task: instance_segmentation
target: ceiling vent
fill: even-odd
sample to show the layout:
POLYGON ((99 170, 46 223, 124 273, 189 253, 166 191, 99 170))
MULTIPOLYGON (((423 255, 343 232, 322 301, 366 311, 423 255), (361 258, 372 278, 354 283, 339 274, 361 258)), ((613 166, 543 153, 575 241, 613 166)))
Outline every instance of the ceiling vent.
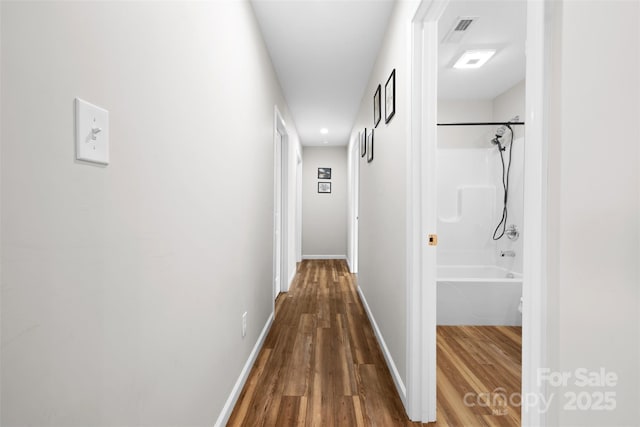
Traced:
POLYGON ((442 41, 444 43, 460 43, 460 42, 468 30, 471 25, 479 18, 477 17, 458 17, 449 31, 442 41))

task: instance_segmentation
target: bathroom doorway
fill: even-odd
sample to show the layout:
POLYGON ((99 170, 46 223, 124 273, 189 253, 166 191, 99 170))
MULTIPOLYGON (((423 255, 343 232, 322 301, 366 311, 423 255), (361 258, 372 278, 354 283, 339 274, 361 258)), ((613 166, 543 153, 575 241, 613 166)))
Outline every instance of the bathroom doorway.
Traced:
POLYGON ((481 424, 475 417, 503 417, 498 421, 508 425, 537 425, 543 417, 538 408, 512 405, 509 397, 541 392, 532 380, 538 367, 542 366, 544 272, 542 239, 544 226, 542 222, 545 194, 543 183, 545 160, 544 118, 546 113, 544 98, 545 39, 549 34, 544 21, 545 5, 535 1, 423 1, 414 19, 413 34, 414 47, 412 111, 414 122, 411 152, 416 155, 412 175, 416 186, 414 216, 420 218, 411 222, 422 238, 411 240, 414 267, 410 271, 409 297, 419 301, 409 309, 409 370, 420 373, 420 384, 409 384, 408 397, 420 392, 420 400, 409 399, 409 410, 423 421, 432 421, 449 413, 463 418, 447 420, 454 424, 481 424), (488 373, 485 366, 502 364, 496 373, 488 373), (482 365, 478 374, 468 368, 474 361, 482 365), (524 294, 523 315, 518 309, 524 294), (421 342, 422 346, 411 346, 412 339, 421 342), (457 368, 462 375, 447 375, 457 368), (496 382, 481 380, 495 375, 496 382), (451 401, 453 391, 460 394, 451 401), (448 366, 439 363, 448 358, 448 366), (494 354, 485 349, 499 349, 494 354), (525 39, 528 49, 525 62, 525 39), (496 342, 506 344, 504 350, 496 342))
POLYGON ((524 219, 524 158, 525 74, 526 2, 468 1, 450 0, 438 22, 437 151, 436 202, 438 243, 436 250, 437 391, 440 414, 453 424, 481 424, 483 420, 498 418, 504 425, 520 425, 520 401, 509 397, 519 396, 521 385, 522 318, 521 314, 523 251, 521 235, 524 219), (443 410, 454 406, 456 411, 443 410))

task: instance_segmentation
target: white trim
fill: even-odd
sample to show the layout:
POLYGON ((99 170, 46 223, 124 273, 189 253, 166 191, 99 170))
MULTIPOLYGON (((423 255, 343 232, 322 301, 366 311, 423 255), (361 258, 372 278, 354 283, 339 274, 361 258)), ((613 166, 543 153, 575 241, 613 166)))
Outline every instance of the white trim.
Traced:
POLYGON ((348 181, 348 222, 348 259, 349 271, 353 274, 357 274, 358 266, 358 239, 359 227, 358 223, 359 219, 359 179, 360 151, 360 144, 361 132, 357 132, 355 136, 352 137, 348 146, 348 181))
MULTIPOLYGON (((547 268, 546 264, 547 202, 547 151, 548 137, 547 126, 549 113, 548 109, 551 30, 546 18, 551 7, 549 1, 528 0, 527 9, 526 75, 525 156, 524 189, 523 292, 522 367, 522 396, 546 396, 545 384, 539 384, 537 377, 539 370, 546 366, 547 337, 546 332, 546 308, 547 268)), ((521 410, 521 426, 546 426, 546 417, 539 405, 530 408, 523 404, 521 410)))
POLYGON ((263 345, 274 319, 274 314, 271 313, 265 324, 262 331, 239 376, 227 400, 214 425, 216 427, 221 427, 226 425, 233 410, 240 394, 245 384, 249 374, 263 345))
POLYGON ((436 420, 436 290, 435 247, 426 246, 426 235, 436 232, 437 217, 429 203, 430 197, 438 189, 433 189, 437 163, 434 154, 437 133, 437 78, 438 64, 437 49, 438 37, 437 22, 448 4, 448 0, 423 0, 416 11, 410 27, 411 31, 411 138, 407 157, 407 184, 408 188, 407 225, 408 256, 407 261, 407 403, 406 407, 409 418, 414 421, 431 422, 436 420))
MULTIPOLYGON (((434 171, 433 156, 426 154, 436 139, 437 75, 437 28, 438 10, 443 10, 448 0, 422 0, 412 24, 412 67, 411 142, 408 155, 409 205, 408 216, 408 316, 407 333, 408 401, 407 412, 412 420, 427 422, 435 421, 436 401, 436 381, 435 282, 432 278, 436 268, 421 268, 433 264, 429 248, 425 243, 426 234, 435 232, 434 217, 428 210, 434 207, 429 201, 431 181, 428 174, 434 171), (429 318, 421 317, 422 312, 429 318)), ((547 346, 546 325, 546 243, 547 153, 548 83, 551 33, 549 23, 551 0, 527 0, 527 63, 526 68, 525 193, 523 296, 522 395, 546 396, 544 386, 537 382, 537 371, 545 366, 547 346)), ((522 426, 542 426, 546 424, 545 415, 537 405, 531 408, 522 407, 522 426)))
POLYGON ((272 276, 273 308, 275 313, 275 300, 279 293, 288 291, 286 280, 289 273, 289 219, 289 179, 290 147, 287 128, 281 113, 276 105, 274 105, 274 127, 273 131, 274 143, 274 184, 273 213, 274 220, 273 227, 273 272, 272 276), (279 228, 279 235, 275 232, 279 228), (278 266, 280 274, 277 276, 278 266), (280 250, 278 252, 278 242, 280 250))
POLYGON ((375 335, 382 350, 384 357, 393 379, 397 390, 405 407, 406 407, 406 388, 391 355, 373 315, 367 302, 363 292, 360 286, 358 286, 358 293, 365 310, 374 330, 375 335))
POLYGON ((296 262, 300 262, 302 259, 302 179, 303 161, 301 151, 301 147, 297 144, 295 153, 296 157, 296 218, 295 233, 296 239, 295 246, 296 262))
POLYGON ((303 255, 302 258, 304 260, 327 260, 334 259, 347 260, 347 256, 345 255, 303 255))

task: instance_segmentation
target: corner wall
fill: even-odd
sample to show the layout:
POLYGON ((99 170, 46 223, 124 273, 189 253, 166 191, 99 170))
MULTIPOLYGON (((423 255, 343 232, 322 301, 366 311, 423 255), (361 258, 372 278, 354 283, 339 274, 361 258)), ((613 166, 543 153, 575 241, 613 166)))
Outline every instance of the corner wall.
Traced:
POLYGON ((150 425, 214 425, 272 310, 273 150, 274 103, 292 124, 249 2, 166 3, 102 2, 59 2, 2 2, 1 49, 2 314, 1 387, 2 425, 77 426, 150 425), (78 96, 110 110, 111 164, 105 168, 74 162, 74 98, 78 96), (248 310, 247 337, 241 336, 241 315, 248 310))
POLYGON ((548 364, 553 372, 568 372, 572 375, 566 387, 547 386, 547 393, 554 398, 547 419, 547 425, 614 426, 637 425, 640 415, 638 403, 640 399, 640 292, 640 224, 640 154, 640 8, 637 2, 617 1, 574 2, 562 1, 553 4, 553 57, 550 94, 550 132, 549 143, 547 260, 548 264, 548 364), (615 392, 615 410, 571 410, 566 408, 568 393, 586 393, 596 399, 594 393, 615 392), (575 384, 575 371, 578 367, 597 372, 602 368, 617 375, 617 384, 612 387, 580 387, 575 384), (585 66, 584 52, 598 52, 596 60, 585 66))

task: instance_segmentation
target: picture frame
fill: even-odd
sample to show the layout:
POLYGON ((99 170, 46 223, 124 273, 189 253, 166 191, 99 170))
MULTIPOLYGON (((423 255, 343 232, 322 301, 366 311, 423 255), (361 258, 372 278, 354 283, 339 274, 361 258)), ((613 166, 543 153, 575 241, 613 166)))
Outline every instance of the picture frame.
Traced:
POLYGON ((317 174, 317 178, 320 179, 326 180, 331 179, 332 172, 331 168, 321 167, 318 170, 317 174))
POLYGON ((387 81, 385 85, 385 123, 388 123, 395 114, 395 109, 396 105, 395 100, 395 81, 396 69, 393 70, 387 81))
POLYGON ((325 194, 331 193, 331 182, 318 182, 318 193, 325 194))
POLYGON ((374 126, 372 127, 376 128, 378 125, 381 119, 381 86, 379 83, 375 92, 373 101, 374 103, 374 126))
POLYGON ((367 162, 370 163, 373 161, 374 157, 374 129, 371 129, 370 133, 368 134, 367 135, 367 162))
POLYGON ((360 151, 361 157, 365 157, 366 153, 367 144, 366 139, 366 135, 367 131, 365 127, 364 129, 360 134, 360 151))

